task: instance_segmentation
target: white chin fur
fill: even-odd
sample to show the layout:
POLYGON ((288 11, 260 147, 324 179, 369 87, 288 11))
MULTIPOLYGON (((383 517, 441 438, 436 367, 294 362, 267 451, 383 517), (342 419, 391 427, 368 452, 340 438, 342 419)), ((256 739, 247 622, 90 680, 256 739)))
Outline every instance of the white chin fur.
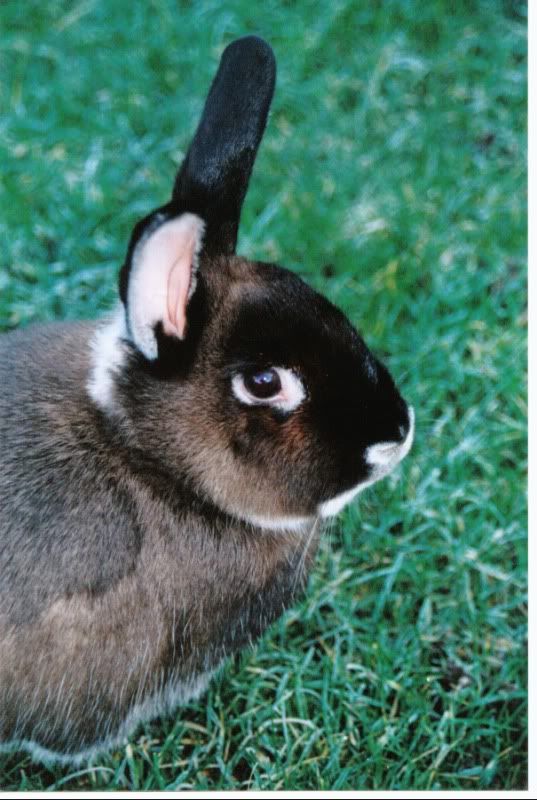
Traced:
POLYGON ((324 502, 319 505, 319 513, 324 518, 330 517, 336 515, 349 503, 354 499, 354 497, 374 482, 372 479, 359 484, 351 489, 344 492, 327 501, 324 502))
POLYGON ((114 313, 98 327, 91 343, 91 366, 89 378, 87 384, 87 390, 91 398, 100 409, 108 412, 116 410, 114 379, 122 367, 125 361, 126 350, 124 341, 128 339, 124 307, 121 303, 114 313))
POLYGON ((409 408, 410 427, 407 436, 401 443, 393 442, 384 442, 373 445, 366 449, 365 460, 372 468, 370 477, 356 486, 319 505, 319 513, 324 518, 336 515, 362 491, 387 475, 409 452, 413 443, 415 415, 413 409, 409 408))
POLYGON ((264 530, 277 532, 294 531, 303 531, 307 526, 312 524, 314 517, 276 517, 272 518, 253 515, 250 515, 241 517, 242 520, 264 530))

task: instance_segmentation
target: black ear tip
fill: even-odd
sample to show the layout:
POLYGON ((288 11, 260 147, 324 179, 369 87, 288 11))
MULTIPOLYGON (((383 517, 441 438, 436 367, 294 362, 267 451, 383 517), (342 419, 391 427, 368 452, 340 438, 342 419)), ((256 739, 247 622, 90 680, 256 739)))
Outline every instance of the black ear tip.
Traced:
POLYGON ((229 61, 246 61, 255 63, 258 70, 262 69, 270 73, 275 73, 276 67, 276 62, 274 53, 270 45, 263 38, 253 35, 248 35, 235 40, 226 47, 222 55, 222 63, 229 61))
POLYGON ((268 60, 275 60, 273 51, 270 45, 265 40, 258 36, 254 35, 249 35, 237 39, 230 43, 224 50, 224 54, 243 53, 249 53, 268 60))
POLYGON ((226 47, 209 91, 201 119, 189 149, 175 181, 172 197, 172 212, 176 215, 187 210, 201 217, 206 223, 204 246, 206 252, 232 253, 235 249, 241 209, 255 158, 264 130, 275 86, 276 74, 276 60, 271 47, 259 36, 247 36, 234 41, 226 47))

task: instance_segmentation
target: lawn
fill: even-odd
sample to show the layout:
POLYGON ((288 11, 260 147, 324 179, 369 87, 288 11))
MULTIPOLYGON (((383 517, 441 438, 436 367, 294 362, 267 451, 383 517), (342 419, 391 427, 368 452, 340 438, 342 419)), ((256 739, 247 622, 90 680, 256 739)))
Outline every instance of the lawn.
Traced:
POLYGON ((514 789, 527 782, 526 723, 526 507, 526 10, 523 2, 484 0, 367 0, 234 2, 162 0, 134 3, 93 0, 6 1, 0 5, 0 328, 11 329, 40 319, 95 317, 113 304, 117 275, 133 223, 167 198, 223 47, 236 36, 256 32, 272 42, 279 64, 276 96, 244 210, 239 252, 290 266, 347 312, 373 350, 385 359, 418 417, 414 450, 393 476, 361 496, 326 533, 305 600, 273 626, 254 650, 229 663, 202 699, 138 731, 127 746, 79 769, 44 767, 22 753, 0 756, 1 789, 514 789))

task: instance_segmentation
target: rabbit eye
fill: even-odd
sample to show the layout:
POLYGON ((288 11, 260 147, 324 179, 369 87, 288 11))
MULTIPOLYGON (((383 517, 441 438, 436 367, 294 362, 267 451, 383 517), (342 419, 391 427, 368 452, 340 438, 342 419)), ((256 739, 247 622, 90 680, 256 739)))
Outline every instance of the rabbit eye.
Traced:
POLYGON ((232 389, 236 398, 245 405, 266 405, 276 408, 281 411, 288 412, 293 411, 307 397, 302 381, 292 370, 281 367, 272 367, 264 370, 252 370, 234 375, 232 379, 232 389))
POLYGON ((279 376, 275 369, 271 368, 263 371, 248 373, 243 376, 244 385, 247 391, 256 398, 261 399, 267 399, 279 393, 281 389, 281 381, 279 376))

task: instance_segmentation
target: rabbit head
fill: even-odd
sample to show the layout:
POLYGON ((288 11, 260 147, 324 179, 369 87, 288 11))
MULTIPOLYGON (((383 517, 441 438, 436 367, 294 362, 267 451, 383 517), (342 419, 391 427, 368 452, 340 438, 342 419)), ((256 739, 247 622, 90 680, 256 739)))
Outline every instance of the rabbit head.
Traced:
POLYGON ((94 345, 94 366, 88 389, 111 425, 120 426, 138 452, 151 455, 153 465, 168 476, 174 485, 185 485, 221 510, 266 529, 296 529, 316 517, 334 515, 359 491, 388 473, 409 451, 413 435, 413 414, 399 393, 386 367, 373 355, 343 313, 291 272, 277 265, 247 260, 235 254, 240 214, 255 156, 264 130, 275 83, 275 60, 269 45, 254 36, 233 42, 224 52, 199 125, 174 186, 172 200, 136 224, 120 276, 121 308, 113 323, 100 330, 94 345))

